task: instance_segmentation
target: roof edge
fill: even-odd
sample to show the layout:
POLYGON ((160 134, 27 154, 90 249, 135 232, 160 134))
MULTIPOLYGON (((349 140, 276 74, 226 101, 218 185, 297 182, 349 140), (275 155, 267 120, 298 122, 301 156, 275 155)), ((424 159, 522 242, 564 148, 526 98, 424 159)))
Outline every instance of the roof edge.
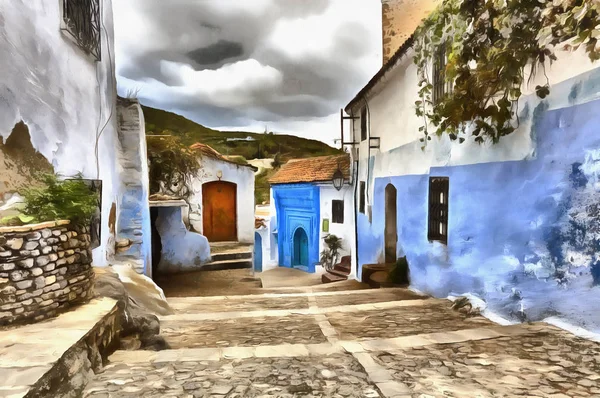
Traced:
POLYGON ((416 33, 413 33, 384 65, 380 69, 358 93, 346 106, 344 109, 347 114, 351 114, 351 108, 355 106, 360 100, 366 96, 383 77, 384 75, 395 67, 400 59, 407 53, 409 49, 413 47, 416 33))

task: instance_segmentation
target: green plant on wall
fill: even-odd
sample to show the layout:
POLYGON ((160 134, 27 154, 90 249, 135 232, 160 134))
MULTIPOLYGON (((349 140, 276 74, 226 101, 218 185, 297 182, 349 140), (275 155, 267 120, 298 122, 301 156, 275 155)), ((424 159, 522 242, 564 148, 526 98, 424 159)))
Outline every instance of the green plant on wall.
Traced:
POLYGON ((59 175, 53 174, 45 174, 40 177, 43 186, 24 190, 23 195, 25 201, 25 205, 22 211, 28 222, 42 222, 60 220, 69 220, 76 224, 88 225, 98 206, 98 194, 91 190, 89 186, 80 174, 70 179, 61 180, 59 175))
POLYGON ((161 193, 169 193, 186 199, 190 193, 189 186, 192 177, 198 173, 200 166, 198 160, 200 154, 190 149, 182 144, 177 137, 169 136, 162 137, 156 136, 147 138, 149 168, 150 194, 161 193), (161 192, 163 186, 167 192, 161 192))
MULTIPOLYGON (((467 133, 471 133, 478 144, 487 141, 496 143, 503 137, 513 132, 518 125, 517 112, 522 86, 538 73, 546 74, 546 68, 555 59, 555 48, 576 49, 583 46, 592 60, 600 60, 600 2, 592 0, 447 0, 417 29, 414 46, 415 52, 414 61, 418 69, 420 99, 416 102, 416 114, 423 119, 423 125, 420 129, 425 135, 421 140, 425 145, 431 138, 431 134, 448 134, 452 140, 464 141, 467 133), (443 73, 444 80, 454 86, 452 90, 434 103, 432 99, 433 85, 432 68, 433 60, 440 51, 445 52, 447 61, 443 73), (436 129, 433 133, 429 129, 430 125, 436 129)), ((546 76, 546 84, 536 87, 536 94, 542 99, 550 93, 550 83, 546 76)))

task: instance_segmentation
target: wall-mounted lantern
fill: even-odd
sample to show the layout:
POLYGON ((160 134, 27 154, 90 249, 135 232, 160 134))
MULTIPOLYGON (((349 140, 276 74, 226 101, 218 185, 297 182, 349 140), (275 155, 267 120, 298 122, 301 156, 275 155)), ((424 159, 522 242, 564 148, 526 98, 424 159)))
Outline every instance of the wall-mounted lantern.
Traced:
POLYGON ((335 188, 339 191, 340 191, 343 186, 344 182, 344 177, 343 173, 340 168, 339 164, 338 163, 338 168, 334 173, 332 181, 335 188))
POLYGON ((216 174, 216 175, 220 182, 221 178, 222 180, 223 174, 221 170, 218 170, 216 174))

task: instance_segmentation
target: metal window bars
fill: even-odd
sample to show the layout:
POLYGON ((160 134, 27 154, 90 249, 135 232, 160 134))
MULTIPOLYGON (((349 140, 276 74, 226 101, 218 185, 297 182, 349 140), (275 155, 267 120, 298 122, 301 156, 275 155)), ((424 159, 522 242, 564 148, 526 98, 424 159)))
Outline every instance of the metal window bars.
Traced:
POLYGON ((431 177, 429 181, 429 198, 428 231, 428 240, 433 241, 439 241, 445 244, 448 242, 448 221, 449 199, 449 177, 431 177))
POLYGON ((68 33, 74 40, 78 46, 93 57, 96 61, 101 61, 101 23, 100 0, 62 0, 62 14, 63 18, 62 29, 68 33))

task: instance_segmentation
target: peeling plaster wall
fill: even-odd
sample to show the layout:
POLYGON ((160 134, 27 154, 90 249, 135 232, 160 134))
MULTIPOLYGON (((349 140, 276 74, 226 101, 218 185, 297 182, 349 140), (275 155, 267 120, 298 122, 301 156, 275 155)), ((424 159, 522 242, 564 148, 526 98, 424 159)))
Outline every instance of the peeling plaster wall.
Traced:
MULTIPOLYGON (((433 139, 422 151, 418 129, 422 121, 413 114, 416 97, 416 69, 412 64, 411 53, 377 85, 369 97, 371 137, 381 137, 381 150, 367 150, 365 141, 360 147, 359 181, 368 181, 367 203, 372 209, 372 217, 358 214, 359 265, 384 261, 385 186, 392 183, 398 191, 398 256, 406 255, 410 265, 411 285, 437 297, 473 293, 485 299, 493 311, 516 320, 540 320, 553 315, 594 331, 600 331, 600 317, 596 304, 600 298, 600 187, 598 183, 600 158, 600 70, 580 52, 569 54, 560 52, 558 61, 548 68, 551 95, 543 101, 531 94, 535 81, 523 92, 529 93, 520 100, 520 124, 519 129, 496 145, 478 145, 469 140, 462 144, 450 142, 446 137, 433 139), (449 215, 449 237, 447 246, 427 240, 429 176, 448 176, 450 180, 449 215)), ((355 137, 360 138, 360 124, 358 120, 353 124, 355 137)))
POLYGON ((175 273, 195 270, 199 270, 202 265, 210 261, 210 248, 207 238, 197 233, 188 231, 183 222, 182 207, 176 206, 170 207, 158 207, 158 216, 155 224, 161 238, 162 248, 160 261, 157 268, 158 273, 163 274, 175 273))
POLYGON ((109 245, 108 215, 112 203, 117 201, 118 195, 117 145, 115 120, 116 84, 114 73, 114 41, 112 7, 112 0, 102 0, 102 61, 97 64, 60 31, 61 16, 59 0, 11 0, 0 2, 0 97, 0 136, 6 139, 17 122, 23 120, 28 126, 33 146, 52 163, 57 172, 67 176, 82 172, 85 178, 99 178, 103 180, 102 239, 101 246, 93 251, 95 265, 107 264, 106 250, 109 245), (95 154, 96 133, 107 124, 99 140, 98 175, 95 154))
POLYGON ((137 272, 151 276, 151 227, 149 205, 149 179, 144 117, 141 107, 137 100, 119 98, 117 107, 118 133, 120 148, 119 162, 121 166, 120 171, 120 182, 119 213, 116 228, 117 240, 127 239, 130 243, 126 247, 118 248, 115 256, 116 260, 132 263, 137 272))
POLYGON ((218 181, 217 172, 221 170, 222 174, 221 181, 225 181, 237 184, 237 221, 238 241, 245 243, 253 243, 255 230, 254 203, 254 190, 255 176, 252 168, 214 159, 205 156, 199 159, 202 168, 192 181, 191 188, 191 194, 188 200, 190 205, 189 216, 189 223, 195 232, 203 233, 202 203, 202 185, 208 182, 218 181))

